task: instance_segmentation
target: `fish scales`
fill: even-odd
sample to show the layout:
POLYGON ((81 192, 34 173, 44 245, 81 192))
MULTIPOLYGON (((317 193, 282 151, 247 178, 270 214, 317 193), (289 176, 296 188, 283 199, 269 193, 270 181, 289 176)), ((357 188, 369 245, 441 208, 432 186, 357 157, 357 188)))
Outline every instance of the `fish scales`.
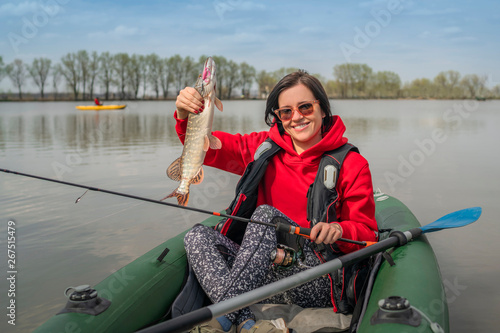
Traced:
POLYGON ((198 184, 202 182, 204 175, 202 166, 206 153, 209 148, 214 149, 220 149, 222 145, 219 139, 211 135, 215 105, 222 111, 222 104, 216 97, 216 75, 215 64, 211 58, 208 58, 204 67, 203 73, 197 80, 195 87, 204 99, 204 111, 198 114, 189 113, 183 151, 181 157, 172 163, 167 170, 167 175, 172 179, 180 182, 178 188, 173 192, 162 200, 172 197, 176 197, 179 205, 187 205, 189 198, 189 188, 191 184, 198 184))

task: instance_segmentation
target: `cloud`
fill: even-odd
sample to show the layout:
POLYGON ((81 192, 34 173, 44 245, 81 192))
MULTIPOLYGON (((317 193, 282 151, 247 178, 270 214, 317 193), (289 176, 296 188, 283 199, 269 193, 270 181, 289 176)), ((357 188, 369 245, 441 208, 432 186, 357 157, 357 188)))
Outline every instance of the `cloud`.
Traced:
POLYGON ((479 40, 475 37, 469 36, 460 36, 462 37, 457 37, 449 39, 453 42, 458 43, 464 43, 475 42, 479 40))
POLYGON ((130 37, 144 34, 141 30, 136 27, 132 27, 123 25, 117 25, 113 30, 106 32, 96 32, 90 33, 87 35, 91 38, 119 38, 130 37))
POLYGON ((19 3, 15 4, 11 3, 4 4, 0 6, 0 16, 21 16, 26 15, 26 14, 35 12, 39 7, 38 8, 38 3, 33 1, 26 1, 19 3))
POLYGON ((418 37, 424 39, 428 38, 432 36, 432 33, 430 31, 426 30, 427 31, 424 31, 418 35, 418 37))
POLYGON ((230 35, 226 35, 218 37, 216 42, 226 45, 243 44, 241 45, 249 44, 264 43, 267 39, 263 36, 257 33, 243 32, 238 32, 230 35))
POLYGON ((460 27, 456 26, 450 26, 452 27, 447 27, 443 29, 443 32, 446 34, 457 34, 462 32, 463 31, 460 27))
MULTIPOLYGON (((252 1, 239 1, 239 5, 242 10, 265 10, 266 8, 265 4, 260 3, 252 1)), ((238 3, 237 0, 236 3, 238 3)))
POLYGON ((301 28, 300 27, 299 33, 304 34, 308 34, 312 33, 313 34, 320 33, 324 32, 324 29, 317 27, 306 26, 301 28))
POLYGON ((409 12, 410 15, 419 16, 429 16, 444 15, 455 14, 461 12, 461 10, 457 8, 436 9, 423 8, 421 9, 417 9, 409 12))
POLYGON ((363 8, 367 8, 378 7, 382 5, 385 6, 387 5, 387 1, 385 0, 373 0, 369 1, 365 1, 358 4, 359 7, 363 8))
POLYGON ((245 12, 254 11, 261 11, 266 10, 266 5, 252 1, 234 0, 215 0, 212 4, 215 11, 221 20, 224 20, 225 14, 235 11, 241 11, 245 12))
POLYGON ((111 33, 117 36, 131 36, 136 35, 139 33, 139 29, 135 27, 129 27, 122 25, 118 25, 111 33))

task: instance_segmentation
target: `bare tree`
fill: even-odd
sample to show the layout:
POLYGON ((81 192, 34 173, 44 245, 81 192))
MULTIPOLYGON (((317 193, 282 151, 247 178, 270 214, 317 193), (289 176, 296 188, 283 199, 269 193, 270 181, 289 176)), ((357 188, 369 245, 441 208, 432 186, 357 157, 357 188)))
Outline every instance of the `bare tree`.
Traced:
POLYGON ((173 82, 174 78, 174 68, 175 66, 172 59, 173 57, 169 58, 165 58, 164 61, 164 69, 163 74, 161 80, 161 84, 163 92, 164 98, 167 98, 170 84, 173 82))
POLYGON ((61 58, 61 73, 64 77, 69 87, 73 90, 74 98, 78 99, 79 92, 78 91, 81 74, 80 76, 80 68, 77 63, 77 58, 75 53, 69 53, 61 58))
POLYGON ((226 92, 226 97, 227 99, 231 99, 232 93, 234 88, 236 88, 241 81, 240 73, 238 64, 231 60, 227 62, 224 73, 226 92))
POLYGON ((341 91, 342 97, 349 97, 362 96, 367 94, 366 88, 368 81, 372 75, 372 69, 368 65, 364 64, 356 64, 347 63, 343 64, 334 66, 334 75, 339 83, 341 87, 341 91))
POLYGON ((334 68, 334 73, 333 73, 340 88, 340 93, 342 98, 347 98, 349 95, 349 90, 352 89, 353 79, 350 68, 349 64, 343 64, 341 65, 336 65, 334 68))
POLYGON ((279 69, 274 71, 272 74, 275 78, 277 82, 283 78, 285 76, 291 73, 298 71, 299 69, 295 67, 283 67, 279 69))
POLYGON ((436 87, 434 83, 430 80, 426 78, 416 79, 412 81, 409 85, 405 86, 406 95, 409 97, 420 98, 433 98, 436 94, 436 87))
POLYGON ((94 98, 94 88, 95 84, 99 71, 99 60, 100 58, 96 51, 93 51, 90 56, 88 68, 88 72, 90 81, 89 86, 89 93, 90 99, 94 98))
POLYGON ((62 73, 62 69, 60 64, 56 64, 53 68, 51 73, 52 75, 52 84, 54 100, 58 99, 57 98, 57 94, 58 90, 57 91, 57 86, 60 80, 62 73))
POLYGON ((4 64, 2 56, 0 56, 0 83, 3 79, 5 74, 5 72, 4 64))
POLYGON ((180 91, 183 87, 182 82, 183 77, 182 58, 180 55, 176 54, 169 59, 169 70, 171 70, 173 74, 174 80, 174 84, 176 91, 176 95, 178 95, 180 91))
POLYGON ((256 80, 259 87, 259 92, 260 98, 267 98, 272 88, 276 85, 277 81, 275 77, 270 73, 269 73, 264 70, 261 70, 256 76, 256 80))
POLYGON ((22 86, 24 85, 27 75, 26 67, 23 63, 21 59, 15 59, 12 64, 7 65, 6 70, 7 75, 15 86, 17 86, 19 99, 22 99, 22 86))
POLYGON ((470 74, 464 76, 460 83, 466 92, 468 92, 468 97, 473 98, 475 98, 481 96, 485 88, 486 79, 487 78, 483 76, 479 76, 475 74, 470 74))
POLYGON ((400 93, 401 85, 401 81, 399 75, 393 72, 387 71, 378 72, 371 76, 367 83, 368 97, 385 98, 389 97, 391 98, 398 97, 400 93))
POLYGON ((32 65, 28 69, 31 76, 35 84, 39 87, 42 100, 44 97, 44 89, 46 81, 47 80, 51 65, 51 60, 47 58, 34 58, 32 65))
POLYGON ((148 67, 149 69, 148 76, 148 80, 149 82, 152 86, 152 88, 156 95, 156 99, 160 98, 159 97, 160 85, 160 76, 162 71, 161 68, 161 62, 162 62, 160 58, 157 54, 152 54, 147 56, 148 67))
POLYGON ((86 98, 86 93, 87 83, 89 79, 89 68, 90 58, 87 51, 83 50, 81 50, 77 52, 76 57, 80 72, 80 77, 82 85, 83 90, 82 93, 82 99, 85 100, 86 98))
POLYGON ((245 98, 249 98, 250 96, 250 88, 255 79, 256 75, 256 71, 254 67, 249 65, 245 62, 244 62, 240 64, 240 84, 242 93, 241 93, 245 98))
POLYGON ((108 100, 109 98, 110 87, 113 82, 113 70, 115 66, 115 57, 111 56, 109 52, 103 52, 99 57, 99 64, 100 64, 99 68, 100 74, 99 72, 98 77, 105 89, 105 99, 108 100))
POLYGON ((142 73, 140 65, 140 60, 138 55, 134 54, 133 54, 128 64, 127 69, 127 75, 129 83, 130 88, 134 99, 137 99, 141 82, 142 80, 142 73))
POLYGON ((146 96, 147 89, 148 75, 148 69, 149 71, 148 65, 147 56, 141 55, 139 57, 139 65, 141 73, 141 77, 143 88, 143 100, 146 96))
MULTIPOLYGON (((216 84, 218 88, 218 92, 219 98, 223 97, 226 91, 226 87, 224 85, 225 80, 224 77, 226 74, 227 59, 225 57, 221 56, 214 56, 212 57, 216 64, 217 74, 217 82, 216 84)), ((206 56, 202 56, 199 61, 203 64, 205 61, 207 57, 206 56)))
POLYGON ((459 72, 450 70, 451 71, 444 71, 439 73, 434 79, 434 83, 438 91, 438 97, 443 98, 452 98, 456 97, 457 93, 457 89, 459 85, 460 80, 460 76, 459 72))
POLYGON ((114 56, 115 61, 114 64, 114 71, 117 75, 116 80, 116 84, 119 90, 120 94, 120 99, 125 99, 126 95, 125 89, 127 85, 127 68, 130 62, 130 58, 128 54, 124 53, 119 53, 114 56))
POLYGON ((500 98, 500 85, 495 85, 497 86, 493 87, 491 91, 492 97, 496 98, 500 98))
POLYGON ((197 78, 200 70, 198 65, 194 60, 192 57, 188 56, 183 59, 182 63, 183 81, 183 86, 193 85, 197 78))

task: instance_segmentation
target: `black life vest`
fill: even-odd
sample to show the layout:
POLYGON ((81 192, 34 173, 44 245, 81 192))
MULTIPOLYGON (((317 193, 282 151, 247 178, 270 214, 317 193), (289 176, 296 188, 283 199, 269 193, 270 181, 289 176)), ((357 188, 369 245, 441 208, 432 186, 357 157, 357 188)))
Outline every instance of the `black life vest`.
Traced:
MULTIPOLYGON (((336 187, 340 170, 345 158, 350 151, 359 152, 357 148, 350 144, 345 144, 337 148, 324 154, 320 162, 317 174, 307 193, 307 218, 311 227, 320 221, 329 223, 337 220, 336 209, 335 205, 338 201, 338 193, 336 187)), ((249 163, 243 175, 239 181, 236 188, 236 195, 226 212, 229 214, 249 218, 256 208, 258 189, 259 184, 265 172, 267 166, 272 157, 281 149, 275 142, 268 138, 259 146, 254 156, 254 161, 249 163)), ((224 223, 221 232, 231 239, 240 244, 244 234, 247 225, 243 223, 232 223, 231 219, 224 223)))
MULTIPOLYGON (((307 218, 311 227, 320 221, 329 223, 337 221, 336 207, 339 197, 336 187, 340 170, 347 154, 351 151, 359 153, 358 149, 350 144, 345 144, 335 149, 327 152, 322 156, 314 182, 310 186, 307 195, 307 218)), ((227 214, 250 218, 256 207, 259 184, 271 159, 281 148, 268 137, 259 147, 254 156, 254 160, 247 167, 236 188, 236 195, 227 210, 227 214)), ((330 276, 332 302, 336 307, 338 313, 351 313, 355 304, 354 290, 361 291, 368 268, 366 262, 340 269, 334 273, 327 274, 330 276)), ((233 223, 229 218, 222 226, 221 233, 241 245, 247 223, 233 223)), ((313 248, 321 261, 328 261, 338 257, 343 254, 335 243, 329 245, 311 243, 313 248)))

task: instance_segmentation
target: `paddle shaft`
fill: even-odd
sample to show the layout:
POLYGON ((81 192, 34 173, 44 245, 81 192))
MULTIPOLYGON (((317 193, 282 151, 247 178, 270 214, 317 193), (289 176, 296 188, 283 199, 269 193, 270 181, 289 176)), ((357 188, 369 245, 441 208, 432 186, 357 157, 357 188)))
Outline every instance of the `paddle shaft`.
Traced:
MULTIPOLYGON (((19 172, 5 169, 0 169, 3 172, 32 178, 56 183, 76 187, 82 188, 87 190, 105 193, 143 201, 191 211, 228 218, 236 221, 248 223, 256 223, 272 227, 279 231, 298 235, 306 238, 310 238, 310 228, 306 228, 294 227, 280 223, 276 224, 272 224, 236 216, 192 207, 183 206, 162 201, 147 198, 124 193, 112 191, 90 186, 68 182, 19 172)), ((359 245, 366 246, 366 243, 358 241, 341 238, 338 238, 339 241, 351 243, 359 245)), ((77 203, 81 197, 76 200, 77 203)))
POLYGON ((141 333, 157 333, 162 332, 169 333, 184 332, 195 326, 199 325, 212 319, 256 303, 272 296, 293 288, 332 272, 336 270, 360 261, 376 253, 386 250, 395 246, 403 245, 410 240, 417 237, 422 233, 420 228, 416 228, 390 237, 373 245, 369 246, 314 267, 245 293, 232 298, 191 312, 185 315, 174 318, 168 321, 139 331, 141 333))

